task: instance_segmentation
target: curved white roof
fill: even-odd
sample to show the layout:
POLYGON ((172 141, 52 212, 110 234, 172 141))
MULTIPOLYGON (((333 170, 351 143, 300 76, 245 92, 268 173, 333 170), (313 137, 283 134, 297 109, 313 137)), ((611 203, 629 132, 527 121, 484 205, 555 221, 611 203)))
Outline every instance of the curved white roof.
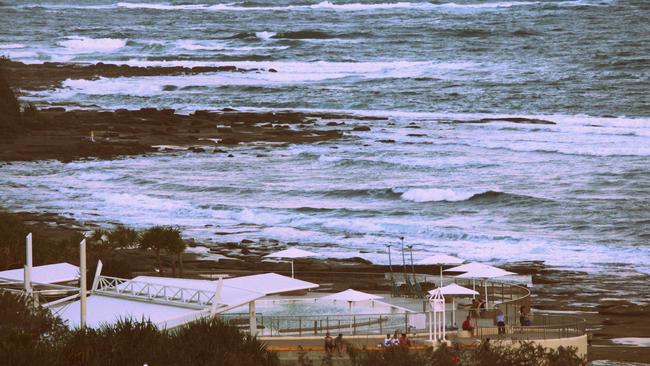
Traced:
POLYGON ((446 286, 435 289, 428 292, 429 294, 434 295, 438 293, 442 295, 479 295, 479 292, 472 290, 456 284, 451 284, 446 286))
POLYGON ((425 258, 415 263, 417 265, 452 265, 463 264, 464 260, 453 256, 441 254, 436 254, 438 255, 433 255, 425 258))
POLYGON ((274 273, 266 273, 262 274, 246 276, 223 279, 224 285, 236 287, 262 293, 268 295, 311 289, 319 287, 319 285, 305 281, 300 280, 274 273))
POLYGON ((351 289, 350 289, 337 293, 321 297, 319 300, 333 300, 355 302, 373 300, 382 299, 383 297, 377 295, 366 293, 351 289))
POLYGON ((288 249, 273 253, 263 256, 269 258, 289 258, 287 259, 299 258, 319 256, 320 254, 296 248, 288 249))
MULTIPOLYGON (((201 317, 203 312, 199 310, 147 302, 99 295, 95 295, 87 297, 87 318, 86 323, 88 327, 97 328, 105 324, 113 324, 122 319, 131 319, 135 321, 149 320, 157 326, 163 328, 170 326, 181 324, 185 322, 195 320, 201 317)), ((80 302, 76 301, 59 307, 55 307, 51 308, 52 312, 62 318, 70 328, 78 327, 80 322, 80 302)))
MULTIPOLYGON (((39 266, 33 266, 31 274, 31 279, 32 283, 50 284, 68 282, 78 280, 80 272, 79 267, 68 263, 57 263, 55 264, 51 264, 39 266)), ((0 279, 19 282, 23 282, 24 269, 22 268, 0 272, 0 279)))

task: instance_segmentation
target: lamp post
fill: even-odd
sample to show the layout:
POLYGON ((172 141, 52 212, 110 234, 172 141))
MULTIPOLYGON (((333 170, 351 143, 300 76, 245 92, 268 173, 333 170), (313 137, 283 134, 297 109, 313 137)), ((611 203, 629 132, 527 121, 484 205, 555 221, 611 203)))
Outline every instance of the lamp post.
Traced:
POLYGON ((404 236, 400 237, 401 241, 401 247, 403 263, 403 274, 406 285, 410 287, 409 281, 407 275, 406 264, 405 260, 404 241, 404 236))
POLYGON ((387 247, 389 263, 390 277, 393 295, 394 296, 396 295, 396 291, 394 277, 392 264, 391 253, 391 244, 387 244, 386 247, 387 247))

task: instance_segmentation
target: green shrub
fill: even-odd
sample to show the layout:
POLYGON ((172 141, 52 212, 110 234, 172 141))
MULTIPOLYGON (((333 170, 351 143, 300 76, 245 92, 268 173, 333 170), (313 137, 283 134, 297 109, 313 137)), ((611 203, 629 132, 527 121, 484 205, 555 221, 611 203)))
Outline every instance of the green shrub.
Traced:
POLYGON ((197 321, 172 330, 160 330, 150 322, 125 319, 114 324, 95 329, 88 328, 69 330, 60 319, 53 317, 48 310, 34 307, 25 302, 24 298, 0 291, 0 342, 0 359, 3 364, 20 366, 25 365, 68 366, 106 366, 141 365, 145 364, 161 366, 202 365, 227 366, 233 365, 244 366, 275 366, 280 364, 276 355, 267 351, 266 346, 255 338, 242 333, 235 327, 214 319, 206 319, 197 321))

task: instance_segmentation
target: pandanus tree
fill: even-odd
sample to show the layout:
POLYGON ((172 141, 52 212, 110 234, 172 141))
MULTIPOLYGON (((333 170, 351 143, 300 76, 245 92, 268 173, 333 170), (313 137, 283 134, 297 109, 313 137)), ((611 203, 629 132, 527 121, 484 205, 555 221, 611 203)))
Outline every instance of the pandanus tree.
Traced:
POLYGON ((144 249, 151 249, 155 251, 156 257, 156 262, 160 275, 163 275, 163 270, 161 262, 161 251, 165 251, 173 255, 172 266, 172 274, 176 276, 176 257, 180 258, 185 248, 185 244, 182 239, 180 229, 168 226, 155 226, 148 229, 141 235, 140 246, 144 249))
POLYGON ((113 247, 117 249, 128 249, 136 246, 139 240, 139 234, 136 230, 120 225, 113 230, 107 234, 109 243, 113 247))
POLYGON ((24 250, 25 236, 27 235, 28 231, 22 221, 7 213, 0 212, 0 270, 2 270, 16 267, 24 263, 24 250))

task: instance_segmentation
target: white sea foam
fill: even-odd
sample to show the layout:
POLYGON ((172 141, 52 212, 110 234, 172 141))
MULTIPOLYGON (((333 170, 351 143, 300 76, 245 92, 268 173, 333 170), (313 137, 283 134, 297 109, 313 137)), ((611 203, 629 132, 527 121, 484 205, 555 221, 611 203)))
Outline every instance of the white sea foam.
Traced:
POLYGON ((615 344, 624 345, 626 345, 640 347, 650 347, 650 338, 634 337, 627 337, 623 338, 614 338, 610 340, 615 344))
POLYGON ((259 85, 308 83, 353 77, 366 79, 387 78, 405 78, 426 75, 453 78, 453 71, 473 67, 472 63, 446 63, 401 61, 395 62, 320 62, 230 62, 210 63, 214 66, 233 66, 244 69, 276 70, 276 72, 246 73, 233 73, 227 72, 196 75, 137 77, 101 78, 94 80, 67 80, 62 83, 63 87, 49 94, 48 98, 62 100, 78 94, 99 95, 122 94, 120 95, 148 96, 164 94, 163 85, 173 85, 179 88, 194 86, 209 87, 219 87, 225 85, 259 85))
POLYGON ((27 47, 23 44, 17 43, 11 43, 7 44, 0 44, 0 49, 18 49, 27 47))
POLYGON ((67 40, 59 42, 59 44, 68 50, 77 53, 83 53, 104 52, 113 51, 121 48, 126 45, 126 40, 122 39, 104 38, 94 38, 73 36, 75 37, 68 37, 67 40))
POLYGON ((607 6, 613 4, 616 0, 573 0, 557 2, 549 1, 502 1, 472 4, 451 2, 446 3, 414 2, 353 3, 338 3, 326 0, 315 4, 276 6, 242 6, 237 3, 219 4, 180 4, 158 3, 119 2, 114 4, 100 5, 54 4, 26 4, 16 6, 20 8, 39 8, 56 10, 73 9, 81 9, 98 10, 122 8, 136 10, 140 9, 166 11, 192 11, 225 12, 268 11, 336 11, 359 12, 370 11, 407 10, 411 9, 420 10, 443 11, 485 11, 505 9, 523 6, 562 6, 567 7, 578 6, 607 6))
POLYGON ((182 40, 176 42, 177 47, 188 50, 223 50, 228 47, 227 43, 222 41, 210 41, 188 40, 182 40))
POLYGON ((208 8, 208 6, 204 4, 198 4, 174 5, 162 3, 136 3, 124 2, 120 2, 115 5, 118 7, 130 9, 141 9, 164 10, 200 10, 208 8))
POLYGON ((451 189, 429 188, 413 188, 402 193, 401 198, 405 200, 416 202, 451 201, 449 202, 458 201, 463 201, 470 198, 478 192, 474 191, 470 192, 466 191, 455 191, 451 189))
POLYGON ((266 31, 261 31, 263 32, 257 32, 255 33, 256 37, 262 40, 267 41, 273 39, 271 38, 277 34, 278 33, 266 31))

